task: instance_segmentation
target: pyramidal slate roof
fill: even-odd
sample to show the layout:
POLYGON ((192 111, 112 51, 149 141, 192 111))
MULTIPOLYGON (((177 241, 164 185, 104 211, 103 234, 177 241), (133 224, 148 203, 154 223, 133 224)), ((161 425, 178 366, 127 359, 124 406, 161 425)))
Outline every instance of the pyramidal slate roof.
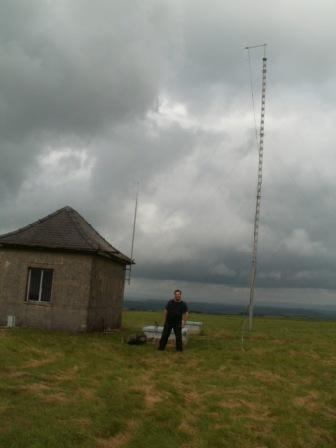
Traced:
POLYGON ((107 257, 124 264, 132 264, 131 259, 116 249, 101 236, 77 211, 70 207, 66 206, 43 218, 31 224, 9 233, 0 236, 0 247, 17 247, 60 250, 97 254, 107 257))

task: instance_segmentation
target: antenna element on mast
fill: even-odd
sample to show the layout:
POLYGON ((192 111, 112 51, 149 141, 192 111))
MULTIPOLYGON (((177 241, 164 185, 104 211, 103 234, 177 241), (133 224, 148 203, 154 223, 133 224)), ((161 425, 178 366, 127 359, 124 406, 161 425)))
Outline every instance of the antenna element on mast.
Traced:
MULTIPOLYGON (((137 187, 135 203, 134 215, 133 226, 132 234, 131 247, 131 253, 130 258, 133 263, 133 253, 134 249, 135 233, 136 226, 137 210, 138 206, 139 186, 139 182, 137 182, 137 187)), ((132 264, 129 265, 128 273, 128 277, 127 281, 129 286, 131 282, 131 276, 132 264)))

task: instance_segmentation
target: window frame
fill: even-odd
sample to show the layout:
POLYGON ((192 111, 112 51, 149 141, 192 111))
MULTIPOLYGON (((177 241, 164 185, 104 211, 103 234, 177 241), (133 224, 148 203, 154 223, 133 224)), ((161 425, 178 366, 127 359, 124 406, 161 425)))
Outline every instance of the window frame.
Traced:
POLYGON ((53 286, 54 273, 54 269, 48 268, 43 268, 36 266, 29 266, 28 269, 28 278, 27 285, 26 298, 26 302, 38 304, 49 304, 52 302, 53 286), (41 273, 39 285, 39 291, 38 300, 33 300, 29 298, 31 275, 33 269, 35 269, 41 271, 41 273), (42 300, 43 283, 44 271, 47 271, 52 273, 51 283, 50 294, 50 300, 42 300))

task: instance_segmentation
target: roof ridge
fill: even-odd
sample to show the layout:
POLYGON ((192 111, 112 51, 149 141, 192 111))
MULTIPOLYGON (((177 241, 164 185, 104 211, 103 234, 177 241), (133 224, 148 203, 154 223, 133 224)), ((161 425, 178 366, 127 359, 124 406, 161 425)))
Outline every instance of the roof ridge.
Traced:
POLYGON ((85 233, 81 227, 79 222, 78 221, 76 214, 80 216, 80 218, 86 221, 79 213, 72 209, 71 210, 67 210, 69 213, 68 214, 70 218, 74 224, 76 228, 84 240, 92 249, 96 249, 93 242, 90 237, 86 234, 85 233))
MULTIPOLYGON (((70 215, 72 220, 76 226, 77 229, 83 237, 88 244, 94 249, 96 249, 96 248, 91 238, 86 234, 85 233, 81 227, 80 221, 76 218, 78 217, 87 224, 94 233, 105 242, 108 246, 112 248, 113 250, 112 252, 116 254, 121 254, 121 252, 114 247, 85 219, 80 213, 73 209, 71 209, 71 211, 70 215)), ((98 241, 98 249, 100 249, 100 245, 98 241)))

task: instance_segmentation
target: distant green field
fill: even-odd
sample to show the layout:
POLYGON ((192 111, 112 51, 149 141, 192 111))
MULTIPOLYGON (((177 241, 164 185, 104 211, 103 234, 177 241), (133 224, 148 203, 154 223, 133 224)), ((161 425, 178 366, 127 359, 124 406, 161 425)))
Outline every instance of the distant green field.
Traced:
POLYGON ((190 320, 203 320, 205 327, 204 335, 191 337, 184 353, 158 352, 153 345, 130 346, 122 341, 125 336, 156 320, 161 321, 161 314, 148 312, 124 312, 124 330, 109 335, 95 334, 66 334, 24 329, 0 330, 0 448, 66 448, 70 447, 111 448, 121 447, 134 448, 213 448, 218 447, 271 448, 336 448, 336 322, 272 319, 256 319, 253 333, 241 347, 242 318, 234 317, 195 315, 190 320))

